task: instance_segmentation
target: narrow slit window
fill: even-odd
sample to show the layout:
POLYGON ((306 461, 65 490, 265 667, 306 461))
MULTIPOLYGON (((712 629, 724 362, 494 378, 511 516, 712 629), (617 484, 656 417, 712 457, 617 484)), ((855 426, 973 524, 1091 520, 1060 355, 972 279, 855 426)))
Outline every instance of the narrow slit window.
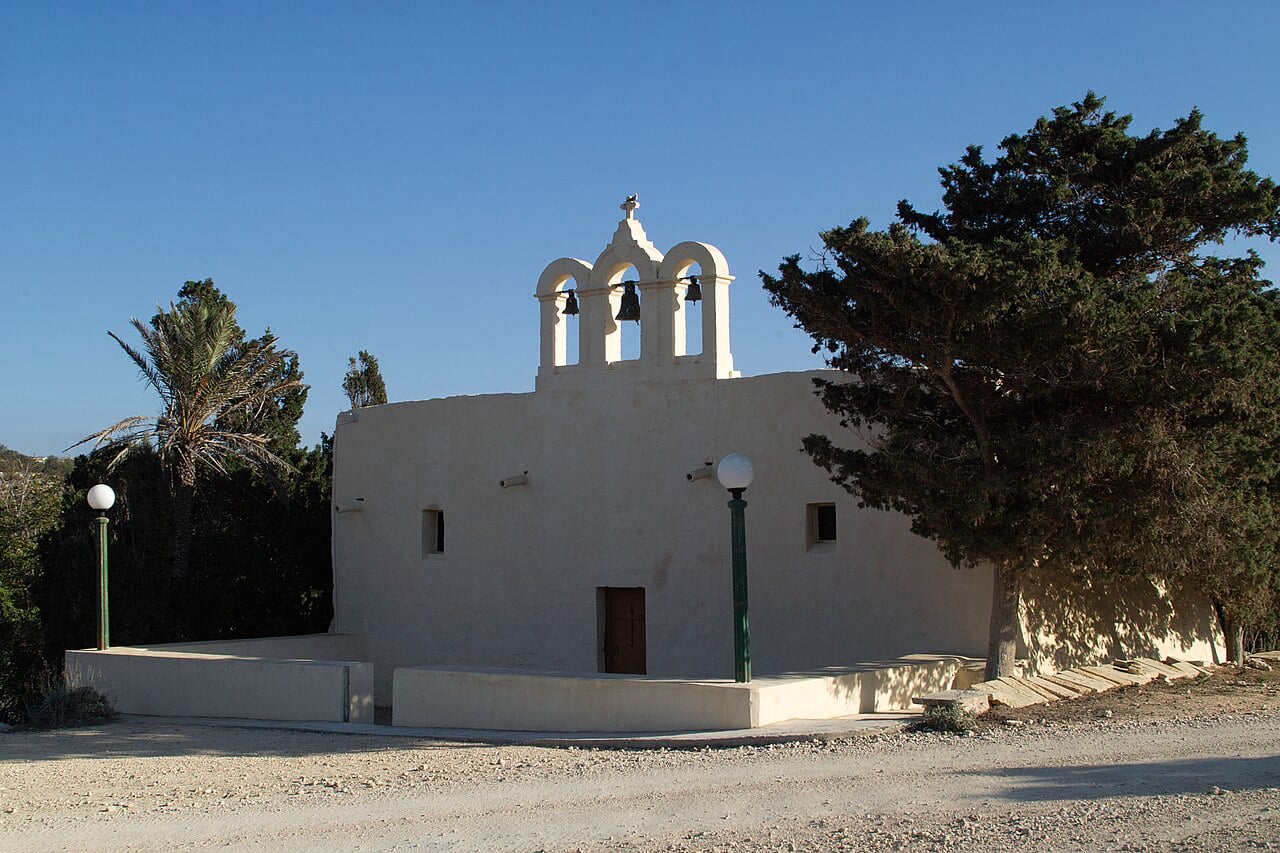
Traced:
POLYGON ((816 503, 808 504, 806 513, 808 546, 812 548, 816 545, 835 542, 837 538, 837 524, 836 509, 834 503, 816 503))
POLYGON ((437 509, 428 509, 423 511, 422 528, 422 546, 424 555, 439 554, 444 552, 445 547, 445 523, 443 510, 437 509))
POLYGON ((817 534, 816 539, 820 542, 837 540, 837 532, 836 513, 834 504, 823 504, 816 507, 817 534))

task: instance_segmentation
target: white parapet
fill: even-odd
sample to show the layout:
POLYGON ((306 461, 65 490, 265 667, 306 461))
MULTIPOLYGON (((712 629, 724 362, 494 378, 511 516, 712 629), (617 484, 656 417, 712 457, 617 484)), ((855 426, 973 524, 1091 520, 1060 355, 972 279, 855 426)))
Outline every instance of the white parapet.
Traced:
POLYGON ((949 688, 964 658, 945 655, 914 655, 894 660, 759 678, 745 684, 726 680, 693 680, 610 674, 579 674, 476 667, 399 667, 393 671, 393 724, 397 726, 555 732, 671 732, 752 729, 791 719, 827 719, 910 707, 913 693, 949 688))
POLYGON ((358 652, 363 643, 349 635, 310 635, 259 639, 66 651, 65 662, 69 680, 99 688, 122 713, 151 715, 346 722, 373 722, 373 663, 337 657, 358 652))

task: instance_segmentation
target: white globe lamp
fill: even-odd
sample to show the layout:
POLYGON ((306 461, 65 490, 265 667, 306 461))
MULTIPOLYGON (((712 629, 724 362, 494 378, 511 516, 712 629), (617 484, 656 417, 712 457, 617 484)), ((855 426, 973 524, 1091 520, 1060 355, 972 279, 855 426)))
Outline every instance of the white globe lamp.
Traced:
POLYGON ((115 494, 112 488, 104 484, 99 484, 94 486, 88 491, 87 500, 90 507, 99 511, 104 511, 112 507, 115 501, 115 494))
POLYGON ((716 466, 716 476, 722 487, 732 492, 745 490, 752 482, 754 473, 752 463, 744 454, 732 453, 722 458, 716 466))
POLYGON ((752 483, 754 471, 750 461, 744 454, 732 453, 720 459, 715 471, 719 483, 730 492, 732 499, 728 502, 731 518, 731 561, 732 569, 735 682, 749 682, 751 678, 745 526, 745 510, 747 503, 742 497, 742 492, 752 483))
POLYGON ((98 650, 105 650, 110 647, 108 586, 108 566, 107 537, 108 519, 104 513, 115 503, 115 494, 112 488, 104 484, 99 484, 89 488, 87 502, 91 508, 102 513, 98 518, 98 555, 99 561, 98 584, 98 650))

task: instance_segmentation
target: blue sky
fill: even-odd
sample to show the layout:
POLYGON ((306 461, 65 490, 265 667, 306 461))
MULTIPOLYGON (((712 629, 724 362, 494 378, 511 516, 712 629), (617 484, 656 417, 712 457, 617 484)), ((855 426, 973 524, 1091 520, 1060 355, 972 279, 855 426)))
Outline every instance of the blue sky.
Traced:
MULTIPOLYGON (((59 453, 79 437, 125 416, 155 412, 156 401, 106 330, 133 340, 129 317, 147 318, 188 279, 212 278, 239 305, 241 324, 253 335, 268 327, 300 357, 311 391, 301 431, 313 443, 347 404, 339 386, 348 357, 366 348, 379 358, 392 400, 532 389, 537 363, 536 279, 547 262, 566 255, 593 260, 612 235, 625 194, 640 194, 639 218, 660 250, 687 239, 710 242, 724 250, 733 272, 732 335, 736 366, 747 374, 816 367, 806 339, 764 298, 756 273, 818 244, 817 232, 864 214, 883 227, 901 197, 931 210, 939 198, 936 170, 974 143, 988 146, 1093 88, 1144 133, 1200 106, 1208 129, 1248 135, 1254 171, 1280 177, 1279 3, 634 3, 67 3, 0 1, 0 372, 6 399, 0 410, 0 443, 33 454, 59 453)), ((1261 248, 1275 279, 1280 253, 1269 243, 1261 248)))

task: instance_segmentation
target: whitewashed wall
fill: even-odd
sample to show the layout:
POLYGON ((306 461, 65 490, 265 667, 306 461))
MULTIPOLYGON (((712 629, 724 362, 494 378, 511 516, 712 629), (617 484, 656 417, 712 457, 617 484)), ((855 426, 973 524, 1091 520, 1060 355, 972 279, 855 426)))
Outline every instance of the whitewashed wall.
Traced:
POLYGON ((838 428, 812 393, 811 372, 730 379, 695 379, 408 402, 366 409, 340 419, 335 438, 335 505, 344 506, 364 497, 361 511, 334 516, 335 630, 367 636, 383 698, 393 667, 426 664, 510 666, 592 673, 598 669, 597 586, 645 587, 649 674, 688 677, 732 677, 728 494, 712 478, 688 482, 686 472, 730 452, 744 452, 755 462, 756 480, 746 494, 753 665, 762 674, 849 663, 924 651, 984 654, 991 573, 949 568, 932 543, 911 534, 903 516, 861 509, 798 449, 804 434, 838 428), (838 506, 838 542, 807 551, 805 503, 830 501, 838 506), (423 556, 421 512, 437 505, 446 513, 446 552, 423 556), (499 480, 527 470, 529 484, 501 490, 499 480))

